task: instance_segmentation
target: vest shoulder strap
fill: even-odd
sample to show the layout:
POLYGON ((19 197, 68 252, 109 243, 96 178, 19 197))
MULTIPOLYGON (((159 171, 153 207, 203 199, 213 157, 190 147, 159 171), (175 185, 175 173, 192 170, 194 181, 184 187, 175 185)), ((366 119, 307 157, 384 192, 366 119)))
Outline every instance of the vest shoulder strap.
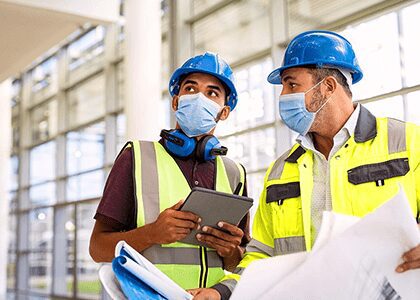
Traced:
POLYGON ((241 190, 243 190, 245 182, 245 170, 243 166, 228 158, 224 156, 221 156, 226 172, 232 192, 234 192, 240 182, 242 186, 241 190))
POLYGON ((299 144, 295 144, 293 147, 285 152, 274 162, 272 167, 267 178, 268 181, 278 179, 280 178, 283 172, 284 166, 286 162, 292 163, 296 163, 299 158, 306 152, 299 144))
POLYGON ((402 121, 395 119, 391 118, 387 118, 388 140, 388 153, 390 154, 407 151, 406 150, 406 123, 402 121))

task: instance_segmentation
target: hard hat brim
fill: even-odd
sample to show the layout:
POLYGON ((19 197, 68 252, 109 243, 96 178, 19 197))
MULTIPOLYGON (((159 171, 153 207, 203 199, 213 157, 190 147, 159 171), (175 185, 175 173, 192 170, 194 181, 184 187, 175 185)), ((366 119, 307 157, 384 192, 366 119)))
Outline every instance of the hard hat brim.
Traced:
POLYGON ((355 69, 354 66, 349 65, 342 63, 334 65, 328 64, 323 64, 318 61, 316 62, 307 62, 300 64, 290 65, 285 67, 281 67, 274 70, 268 75, 267 80, 269 83, 274 84, 281 84, 281 74, 284 70, 292 68, 310 66, 310 65, 314 66, 314 65, 321 68, 341 68, 349 70, 352 75, 352 84, 354 84, 358 82, 362 79, 363 75, 363 73, 359 70, 355 69))

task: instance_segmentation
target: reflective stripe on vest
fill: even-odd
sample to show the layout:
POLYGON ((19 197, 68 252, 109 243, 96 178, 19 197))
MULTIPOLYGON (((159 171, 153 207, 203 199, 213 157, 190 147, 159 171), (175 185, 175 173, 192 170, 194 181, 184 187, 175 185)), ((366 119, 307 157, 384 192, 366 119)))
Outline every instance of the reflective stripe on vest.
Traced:
MULTIPOLYGON (((155 221, 160 212, 187 197, 191 189, 182 172, 175 161, 159 142, 134 141, 127 146, 133 148, 133 169, 137 211, 137 228, 155 221)), ((222 258, 213 250, 197 246, 177 242, 166 245, 155 245, 143 251, 142 254, 182 287, 186 289, 209 286, 218 282, 224 275, 222 258)), ((215 163, 216 180, 215 185, 217 191, 231 193, 241 181, 242 183, 241 193, 243 188, 245 174, 243 168, 228 158, 217 157, 215 163)))

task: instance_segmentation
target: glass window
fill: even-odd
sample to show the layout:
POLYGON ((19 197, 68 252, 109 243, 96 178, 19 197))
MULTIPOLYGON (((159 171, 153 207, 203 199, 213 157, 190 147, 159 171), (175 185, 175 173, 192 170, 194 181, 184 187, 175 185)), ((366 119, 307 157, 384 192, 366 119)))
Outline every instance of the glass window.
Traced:
POLYGON ((60 211, 56 210, 61 217, 60 220, 56 226, 57 233, 56 237, 60 242, 56 250, 58 256, 53 258, 59 261, 60 265, 56 269, 56 273, 54 274, 56 282, 56 287, 55 294, 72 297, 73 293, 74 279, 73 275, 75 254, 74 252, 75 242, 75 211, 73 205, 68 205, 68 206, 59 208, 60 211))
POLYGON ((31 119, 32 141, 34 143, 36 143, 44 141, 57 134, 57 119, 58 115, 57 108, 57 102, 55 99, 46 103, 35 108, 31 112, 31 119))
POLYGON ((48 293, 50 291, 51 283, 52 256, 51 255, 53 230, 52 232, 53 216, 52 218, 53 211, 51 207, 47 209, 37 209, 29 212, 30 223, 28 236, 30 245, 31 252, 29 254, 29 286, 31 290, 48 293))
POLYGON ((407 113, 406 117, 407 117, 406 121, 412 122, 418 124, 416 125, 420 125, 420 91, 416 92, 407 94, 407 99, 406 101, 407 105, 407 109, 406 113, 407 113))
POLYGON ((95 203, 78 205, 77 210, 77 225, 78 223, 77 239, 77 298, 99 298, 101 287, 98 275, 98 271, 99 265, 92 260, 89 254, 89 242, 94 223, 93 217, 96 211, 98 202, 95 203))
POLYGON ((68 48, 69 62, 69 69, 73 70, 79 67, 84 64, 93 60, 104 53, 104 46, 105 28, 101 26, 98 26, 93 29, 89 31, 71 44, 68 48))
POLYGON ((126 118, 124 114, 119 114, 116 119, 117 123, 117 143, 116 150, 118 154, 119 152, 125 144, 126 142, 125 136, 126 128, 126 118))
POLYGON ((400 120, 404 120, 404 108, 402 98, 400 95, 395 97, 389 98, 382 100, 371 102, 364 104, 365 107, 377 117, 390 117, 395 118, 400 120))
POLYGON ((101 196, 103 190, 104 178, 104 170, 99 170, 80 175, 69 177, 67 183, 67 201, 75 201, 79 200, 86 199, 96 198, 101 196))
POLYGON ((30 290, 37 292, 49 293, 51 288, 52 272, 52 256, 50 252, 36 252, 29 254, 29 286, 30 290))
POLYGON ((242 1, 234 2, 212 14, 198 21, 193 24, 193 35, 195 54, 200 54, 206 51, 210 51, 218 53, 229 63, 235 62, 250 55, 266 49, 270 47, 269 20, 269 5, 268 0, 262 1, 242 1))
POLYGON ((292 37, 306 30, 311 30, 315 28, 325 27, 326 24, 339 20, 380 2, 384 0, 367 0, 363 1, 345 0, 336 1, 322 0, 287 0, 288 22, 289 35, 292 37))
POLYGON ((14 79, 12 83, 12 93, 11 106, 14 107, 19 103, 20 103, 21 97, 22 83, 21 79, 17 78, 19 79, 14 79))
POLYGON ((192 7, 194 16, 195 15, 204 12, 208 9, 212 7, 217 4, 221 3, 223 1, 221 0, 193 0, 192 7))
POLYGON ((160 115, 158 119, 158 124, 156 125, 160 128, 169 128, 171 127, 170 122, 170 117, 173 112, 172 110, 171 103, 172 99, 169 95, 165 93, 161 100, 157 102, 156 110, 160 115))
POLYGON ((251 216, 250 223, 250 227, 252 230, 252 226, 253 220, 259 204, 259 198, 264 186, 264 180, 265 172, 259 172, 255 173, 252 173, 247 175, 247 183, 248 193, 249 197, 253 198, 254 201, 250 211, 251 216))
POLYGON ((53 224, 53 208, 43 208, 41 209, 36 209, 29 212, 29 233, 28 235, 29 239, 29 243, 31 251, 49 252, 52 248, 53 224))
POLYGON ((104 121, 99 123, 95 124, 78 131, 70 132, 67 135, 67 153, 66 157, 67 161, 67 173, 71 175, 72 174, 78 173, 102 167, 104 162, 104 149, 105 129, 105 125, 104 121))
POLYGON ((162 71, 161 69, 162 75, 161 79, 162 78, 161 82, 162 90, 166 92, 168 88, 168 85, 170 77, 170 66, 170 55, 169 38, 165 37, 162 40, 162 64, 161 62, 162 71))
POLYGON ((18 189, 19 181, 18 183, 19 165, 19 161, 18 156, 15 155, 10 157, 10 165, 11 169, 10 180, 10 190, 16 190, 18 189))
POLYGON ((17 191, 11 191, 8 196, 9 206, 9 211, 12 212, 16 210, 17 210, 18 206, 17 205, 18 201, 17 196, 17 191))
POLYGON ((88 80, 77 86, 68 93, 69 125, 72 127, 97 119, 105 114, 105 78, 103 74, 100 74, 88 80))
POLYGON ((32 206, 39 206, 50 205, 56 203, 56 184, 53 182, 50 182, 46 183, 32 186, 29 190, 29 194, 30 202, 32 206))
POLYGON ((15 289, 16 277, 16 254, 13 252, 11 252, 9 251, 7 259, 7 289, 13 290, 15 289))
POLYGON ((43 62, 33 69, 32 76, 32 91, 36 93, 44 89, 49 86, 52 88, 57 88, 57 57, 53 56, 43 62))
POLYGON ((55 147, 55 141, 50 141, 52 142, 45 143, 35 147, 30 150, 30 184, 34 184, 45 181, 53 179, 55 174, 55 156, 56 152, 55 147))
POLYGON ((235 109, 230 115, 226 121, 221 122, 217 129, 217 135, 224 135, 234 133, 234 132, 274 121, 274 115, 275 111, 274 104, 274 91, 272 86, 266 83, 267 74, 272 70, 272 60, 268 58, 236 71, 236 86, 238 94, 238 103, 235 109))
POLYGON ((13 251, 17 249, 16 245, 17 225, 17 215, 15 214, 9 214, 8 225, 8 238, 9 240, 8 245, 8 249, 9 251, 13 251))
POLYGON ((363 80, 353 86, 353 98, 357 100, 368 98, 380 94, 398 90, 402 87, 401 80, 401 73, 399 47, 399 39, 396 13, 391 13, 350 28, 341 33, 352 43, 352 44, 359 62, 364 74, 363 80))
POLYGON ((117 92, 117 108, 120 109, 124 107, 124 82, 125 82, 124 77, 124 63, 122 62, 116 66, 116 70, 117 88, 116 86, 117 92))
POLYGON ((415 85, 420 83, 420 78, 418 75, 418 71, 420 68, 420 62, 419 58, 420 48, 420 42, 418 33, 418 29, 420 26, 420 3, 413 5, 408 7, 402 10, 401 14, 402 18, 402 29, 403 35, 400 41, 403 47, 404 54, 405 76, 407 85, 410 86, 415 85))
POLYGON ((275 159, 275 135, 274 128, 268 128, 263 130, 258 130, 243 134, 229 137, 225 139, 221 139, 221 143, 228 148, 228 157, 229 157, 244 165, 247 171, 250 172, 267 168, 270 163, 275 159))
POLYGON ((19 147, 20 138, 19 129, 19 120, 17 117, 13 117, 15 118, 12 118, 12 152, 17 152, 19 147))

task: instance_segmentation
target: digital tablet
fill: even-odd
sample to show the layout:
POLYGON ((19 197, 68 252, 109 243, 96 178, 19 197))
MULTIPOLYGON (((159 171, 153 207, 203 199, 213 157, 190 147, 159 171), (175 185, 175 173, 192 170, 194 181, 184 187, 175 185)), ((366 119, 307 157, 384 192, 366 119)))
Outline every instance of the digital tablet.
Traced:
POLYGON ((224 230, 216 225, 220 220, 237 226, 239 223, 253 205, 253 199, 248 197, 225 193, 197 187, 192 189, 192 190, 179 210, 191 212, 197 215, 201 218, 201 226, 200 230, 192 230, 190 234, 179 242, 203 246, 206 245, 196 240, 196 234, 201 233, 201 228, 204 226, 210 226, 222 230, 224 230))

